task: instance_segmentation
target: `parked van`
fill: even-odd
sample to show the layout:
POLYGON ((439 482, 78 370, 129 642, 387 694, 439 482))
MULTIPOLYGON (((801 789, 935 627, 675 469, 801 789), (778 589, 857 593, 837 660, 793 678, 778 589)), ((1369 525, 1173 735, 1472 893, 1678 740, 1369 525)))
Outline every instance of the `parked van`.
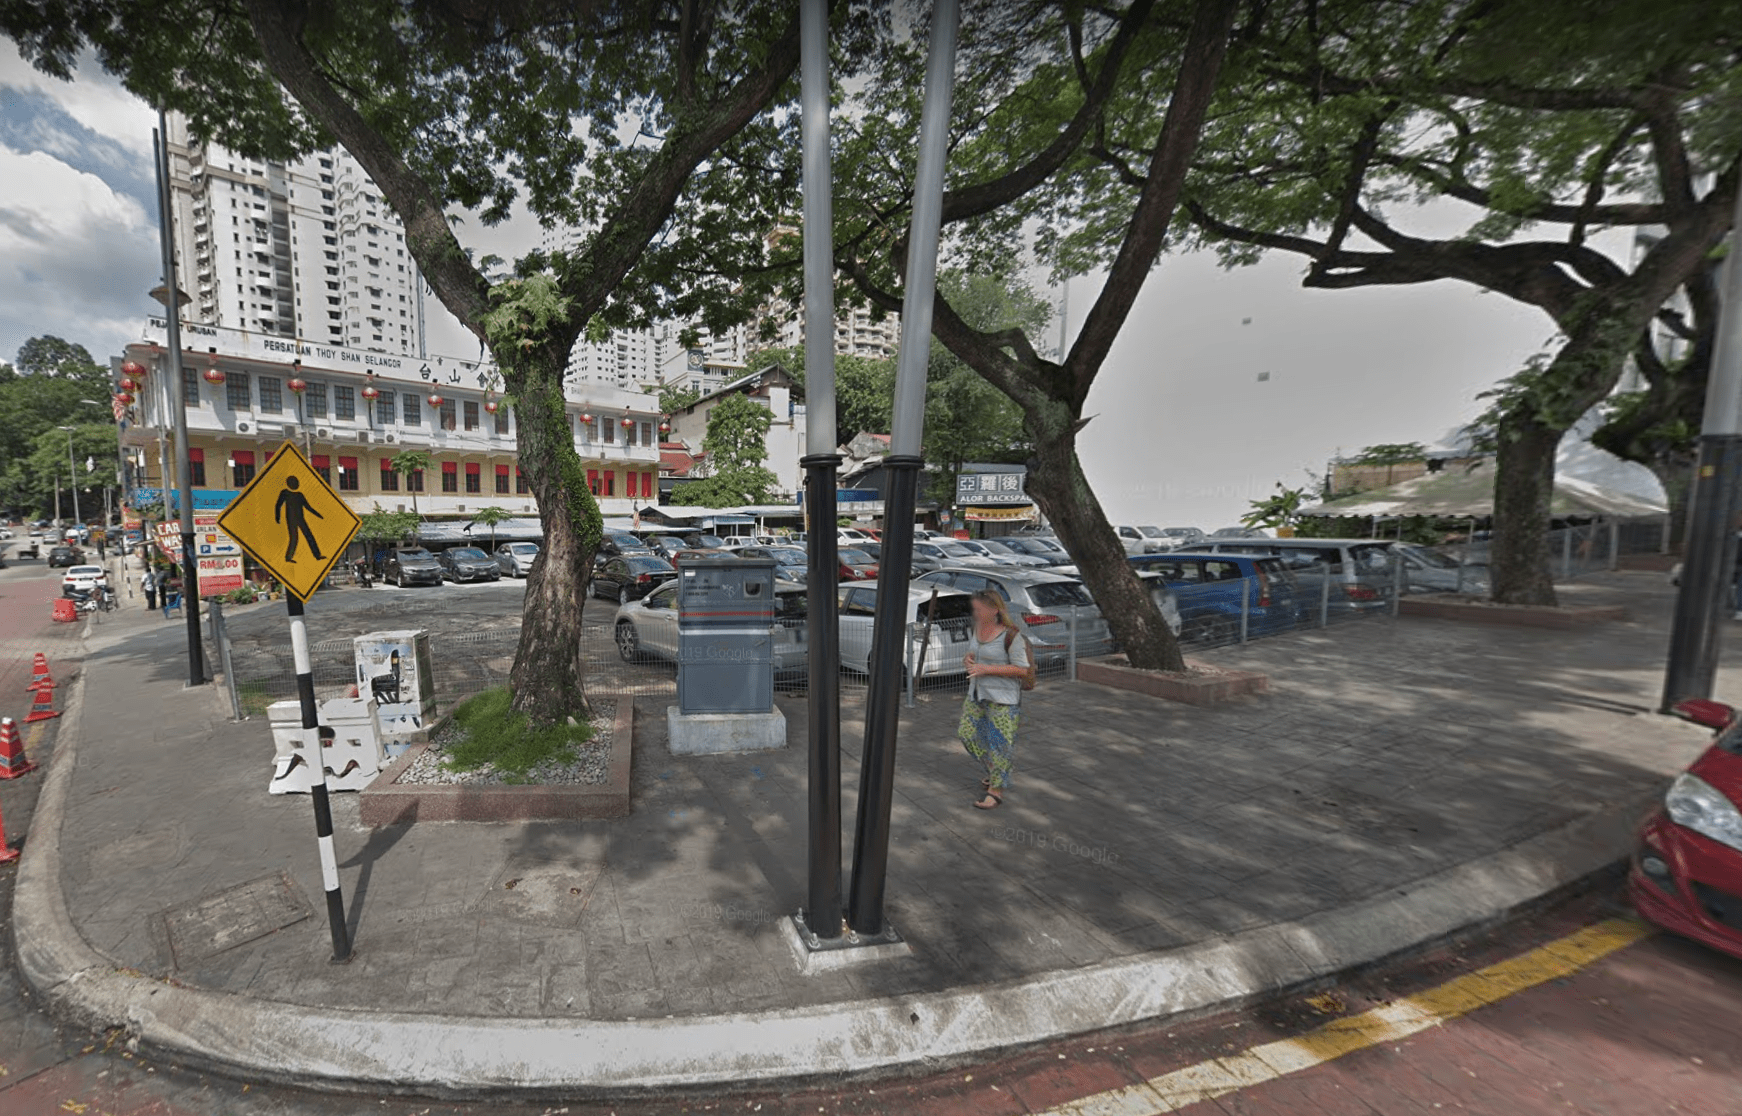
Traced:
POLYGON ((1274 557, 1171 553, 1136 557, 1130 560, 1140 574, 1156 576, 1174 595, 1181 626, 1176 633, 1186 642, 1217 645, 1238 640, 1243 610, 1248 637, 1278 634, 1294 628, 1311 602, 1283 561, 1274 557))
POLYGON ((1315 538, 1290 538, 1286 539, 1240 539, 1212 540, 1212 545, 1200 549, 1213 553, 1276 557, 1293 573, 1310 610, 1325 593, 1324 583, 1329 579, 1329 609, 1360 612, 1387 608, 1395 589, 1390 540, 1315 538))

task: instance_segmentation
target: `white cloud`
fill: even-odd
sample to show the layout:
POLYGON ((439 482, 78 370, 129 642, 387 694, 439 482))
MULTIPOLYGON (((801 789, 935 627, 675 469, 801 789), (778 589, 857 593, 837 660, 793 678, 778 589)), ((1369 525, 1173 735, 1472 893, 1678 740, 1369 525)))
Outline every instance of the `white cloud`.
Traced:
POLYGON ((0 204, 0 355, 11 355, 26 338, 49 332, 83 344, 100 359, 117 351, 121 344, 135 336, 152 305, 144 293, 157 282, 160 266, 156 227, 136 200, 112 190, 94 175, 79 171, 42 152, 23 154, 0 146, 0 180, 9 184, 0 204))
POLYGON ((12 40, 0 40, 0 83, 43 93, 53 99, 79 123, 141 155, 149 163, 151 151, 151 131, 156 122, 155 111, 123 87, 117 78, 104 72, 91 55, 81 58, 75 72, 75 80, 67 82, 43 74, 23 59, 12 40))

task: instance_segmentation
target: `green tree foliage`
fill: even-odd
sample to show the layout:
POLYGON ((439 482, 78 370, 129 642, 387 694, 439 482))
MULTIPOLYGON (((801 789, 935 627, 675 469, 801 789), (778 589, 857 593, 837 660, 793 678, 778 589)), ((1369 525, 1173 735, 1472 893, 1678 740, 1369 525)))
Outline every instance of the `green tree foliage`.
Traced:
MULTIPOLYGON (((68 483, 67 434, 58 427, 73 426, 80 489, 93 487, 100 501, 103 486, 116 484, 117 432, 108 403, 110 392, 108 371, 99 367, 84 347, 51 335, 28 339, 19 350, 15 364, 5 366, 0 378, 0 490, 11 509, 22 514, 52 512, 55 475, 68 483), (91 457, 98 469, 88 473, 84 468, 85 457, 91 457)), ((93 522, 92 509, 81 498, 81 509, 93 522)), ((71 498, 64 498, 66 511, 70 514, 71 498)))
POLYGON ((411 483, 412 474, 425 473, 431 468, 433 458, 430 453, 416 450, 405 450, 394 455, 389 461, 390 469, 402 478, 402 482, 412 498, 414 519, 422 519, 417 499, 418 493, 411 483))
MULTIPOLYGON (((888 433, 892 414, 895 362, 893 358, 871 358, 838 353, 834 359, 836 402, 836 430, 838 442, 843 445, 859 433, 888 433)), ((754 369, 766 368, 770 364, 777 365, 791 376, 802 392, 805 385, 804 351, 801 346, 759 350, 751 355, 750 366, 754 369)))
POLYGON ((1274 493, 1267 498, 1250 501, 1250 509, 1239 521, 1247 527, 1274 529, 1294 526, 1299 519, 1300 509, 1313 497, 1309 488, 1286 488, 1281 482, 1277 482, 1274 493))
POLYGON ((691 406, 701 398, 701 392, 695 387, 674 387, 661 388, 657 393, 661 411, 665 414, 672 414, 691 406))
MULTIPOLYGON (((1541 309, 1559 333, 1552 347, 1494 391, 1486 420, 1498 457, 1493 588, 1496 600, 1552 604, 1545 539, 1556 444, 1564 431, 1608 395, 1630 354, 1652 385, 1649 405, 1611 416, 1631 424, 1599 440, 1643 460, 1660 451, 1645 434, 1697 409, 1700 390, 1688 392, 1657 352, 1648 328, 1657 317, 1695 343, 1716 324, 1710 256, 1731 221, 1742 138, 1742 6, 1737 0, 1498 0, 1423 0, 1381 7, 1359 0, 1332 0, 1274 11, 1254 36, 1250 62, 1223 88, 1187 188, 1192 231, 1179 246, 1212 245, 1230 265, 1249 262, 1265 251, 1288 251, 1308 258, 1304 285, 1328 290, 1457 279, 1541 309), (1413 203, 1447 197, 1471 207, 1472 224, 1446 237, 1409 231, 1413 203), (1601 248, 1597 233, 1653 226, 1661 232, 1614 252, 1601 248), (1691 316, 1663 311, 1678 288, 1691 306, 1691 316)), ((1111 192, 1087 195, 1093 212, 1117 210, 1121 193, 1136 189, 1139 140, 1113 129, 1096 148, 1111 192)))
MULTIPOLYGON (((798 45, 797 9, 781 0, 745 0, 726 12, 688 2, 588 5, 407 3, 403 0, 326 0, 286 5, 267 0, 56 0, 52 3, 0 5, 0 27, 40 69, 68 78, 86 49, 148 103, 188 113, 194 132, 252 157, 285 158, 336 140, 355 156, 404 223, 406 247, 441 303, 488 346, 515 407, 520 455, 545 526, 544 556, 528 585, 521 641, 510 680, 516 710, 540 726, 587 713, 579 644, 584 585, 602 527, 563 409, 562 381, 568 355, 580 334, 678 316, 720 328, 748 318, 756 296, 738 277, 765 265, 767 231, 796 206, 797 176, 781 169, 785 151, 796 148, 796 115, 769 111, 794 92, 798 45), (498 224, 518 206, 548 225, 587 230, 571 248, 530 252, 506 267, 485 267, 459 238, 471 223, 498 224)), ((871 17, 843 2, 835 33, 844 61, 860 56, 871 17)))
POLYGON ((1366 447, 1350 460, 1350 464, 1361 465, 1392 465, 1419 462, 1425 459, 1427 452, 1426 447, 1419 442, 1378 444, 1366 447))
POLYGON ((496 533, 495 528, 504 521, 512 517, 512 513, 505 509, 498 506, 488 506, 477 510, 473 517, 472 522, 489 527, 491 534, 490 547, 493 552, 496 546, 496 533))
MULTIPOLYGON (((945 505, 953 503, 960 466, 968 462, 1023 463, 1033 454, 1019 407, 944 345, 933 342, 930 350, 923 452, 932 486, 929 496, 945 505)), ((1052 316, 1050 306, 1019 281, 952 270, 939 275, 939 290, 971 328, 985 332, 1020 330, 1037 333, 1046 327, 1052 316)))
POLYGON ((361 515, 357 537, 360 541, 394 545, 405 542, 413 537, 421 521, 421 517, 414 512, 395 512, 385 511, 377 503, 371 511, 361 515))
POLYGON ((725 507, 769 503, 778 482, 774 474, 766 467, 766 437, 774 419, 768 408, 739 393, 727 397, 710 411, 703 446, 706 456, 706 476, 677 487, 673 493, 673 503, 711 507, 725 507))

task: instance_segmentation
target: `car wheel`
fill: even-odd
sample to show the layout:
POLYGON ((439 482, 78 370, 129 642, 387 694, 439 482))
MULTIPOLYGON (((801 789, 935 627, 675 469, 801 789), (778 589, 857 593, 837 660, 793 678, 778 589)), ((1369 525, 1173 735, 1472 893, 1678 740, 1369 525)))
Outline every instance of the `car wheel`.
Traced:
POLYGON ((632 622, 624 621, 617 624, 614 635, 619 654, 623 661, 632 663, 641 661, 638 634, 632 622))
POLYGON ((618 601, 619 605, 625 605, 630 603, 631 598, 627 586, 620 586, 618 594, 618 601))

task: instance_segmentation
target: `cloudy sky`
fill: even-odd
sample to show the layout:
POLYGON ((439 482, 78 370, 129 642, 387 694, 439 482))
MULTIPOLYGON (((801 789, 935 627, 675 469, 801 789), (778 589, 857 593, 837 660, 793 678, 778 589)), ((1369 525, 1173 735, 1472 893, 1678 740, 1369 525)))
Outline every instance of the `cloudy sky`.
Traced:
MULTIPOLYGON (((1301 290, 1299 260, 1278 256, 1254 267, 1225 273, 1206 257, 1169 257, 1154 271, 1092 394, 1081 452, 1088 475, 1115 521, 1214 528, 1231 522, 1278 481, 1297 486, 1335 454, 1380 442, 1435 441, 1482 409, 1476 397, 1544 346, 1553 331, 1544 315, 1450 281, 1410 288, 1323 292, 1301 290)), ((38 74, 0 39, 0 358, 8 359, 29 336, 50 332, 83 343, 101 359, 137 335, 161 272, 151 154, 154 113, 91 65, 69 84, 38 74)), ((481 251, 509 256, 539 242, 536 226, 513 222, 493 231, 462 225, 461 235, 481 251)), ((472 357, 476 344, 440 307, 431 307, 431 350, 472 357)), ((1442 235, 1458 228, 1468 215, 1449 208, 1415 215, 1411 230, 1442 235)), ((1070 285, 1070 326, 1078 326, 1094 295, 1092 278, 1070 285)))

